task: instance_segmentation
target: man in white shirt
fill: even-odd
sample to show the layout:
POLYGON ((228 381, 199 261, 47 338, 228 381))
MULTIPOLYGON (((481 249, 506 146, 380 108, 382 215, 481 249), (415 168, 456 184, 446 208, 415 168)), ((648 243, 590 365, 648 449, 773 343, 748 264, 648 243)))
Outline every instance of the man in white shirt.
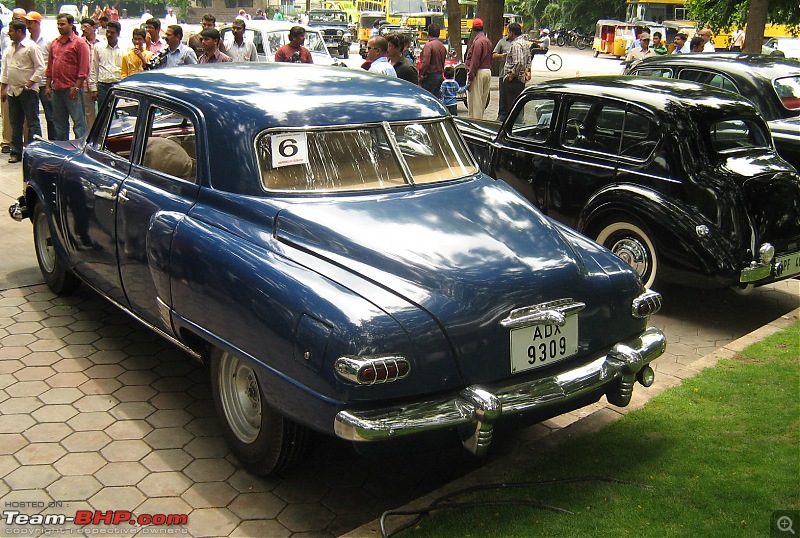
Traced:
POLYGON ((713 35, 709 28, 703 28, 698 32, 698 36, 703 40, 702 52, 715 52, 716 50, 712 40, 713 35))
POLYGON ((23 141, 23 124, 27 121, 29 139, 36 135, 41 135, 41 128, 39 120, 39 108, 38 87, 46 68, 41 51, 35 43, 26 37, 27 29, 25 23, 19 20, 14 20, 9 23, 9 34, 12 44, 6 52, 0 75, 0 99, 4 102, 8 99, 12 136, 8 163, 15 163, 21 160, 23 141))
POLYGON ((639 36, 640 46, 631 49, 626 58, 626 62, 629 64, 645 58, 651 57, 656 55, 654 50, 649 48, 651 38, 649 33, 645 32, 641 32, 639 36))
POLYGON ((224 53, 231 57, 233 62, 258 62, 258 57, 257 50, 254 43, 244 39, 244 35, 246 27, 245 21, 237 18, 232 25, 233 43, 220 43, 220 49, 224 53))
POLYGON ((111 86, 121 80, 121 65, 123 52, 118 43, 118 39, 121 28, 119 21, 109 21, 106 31, 106 44, 94 47, 89 77, 89 87, 93 99, 101 107, 111 86))
POLYGON ((167 14, 165 17, 164 22, 164 26, 167 27, 171 25, 178 24, 177 17, 172 7, 171 6, 168 10, 167 14))
MULTIPOLYGON (((41 22, 43 18, 41 14, 35 11, 32 11, 23 17, 26 24, 29 37, 41 50, 45 65, 49 62, 50 41, 45 39, 41 34, 41 22)), ((46 97, 46 76, 43 76, 42 80, 39 86, 39 96, 42 107, 44 111, 47 129, 47 136, 49 140, 55 140, 56 128, 53 119, 53 114, 52 101, 46 97)))
POLYGON ((396 72, 389 60, 388 55, 388 42, 385 37, 377 36, 369 39, 368 43, 366 60, 370 63, 369 71, 373 73, 378 73, 396 78, 396 72))

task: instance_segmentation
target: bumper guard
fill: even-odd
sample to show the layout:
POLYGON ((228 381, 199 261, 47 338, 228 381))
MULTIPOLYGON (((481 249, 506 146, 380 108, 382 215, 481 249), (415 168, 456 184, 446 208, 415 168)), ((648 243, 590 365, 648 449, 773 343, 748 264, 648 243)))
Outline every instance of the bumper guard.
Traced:
POLYGON ((348 441, 380 441, 428 431, 458 427, 469 432, 463 436, 463 445, 475 455, 485 454, 491 444, 494 423, 502 415, 520 415, 558 406, 604 387, 609 402, 620 407, 628 406, 632 395, 634 382, 646 371, 650 370, 647 386, 652 382, 652 371, 647 365, 666 351, 666 338, 658 328, 650 327, 637 337, 614 345, 608 353, 586 364, 550 377, 510 384, 473 385, 463 389, 456 397, 372 410, 342 410, 335 416, 334 429, 337 436, 348 441))

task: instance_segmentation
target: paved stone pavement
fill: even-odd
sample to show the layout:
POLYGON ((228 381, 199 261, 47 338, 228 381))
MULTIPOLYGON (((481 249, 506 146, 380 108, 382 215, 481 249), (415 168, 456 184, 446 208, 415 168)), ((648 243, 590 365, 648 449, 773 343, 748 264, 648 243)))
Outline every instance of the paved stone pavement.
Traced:
MULTIPOLYGON (((0 508, 27 514, 73 514, 79 510, 130 510, 137 514, 188 514, 187 524, 177 528, 192 536, 338 536, 375 519, 382 511, 404 505, 476 469, 498 470, 552 443, 559 432, 581 430, 566 427, 589 415, 592 419, 579 424, 594 424, 599 417, 618 416, 618 411, 602 402, 517 432, 502 433, 487 460, 474 460, 459 445, 402 447, 384 457, 358 455, 348 443, 316 436, 307 458, 295 468, 268 479, 255 478, 242 469, 223 441, 211 400, 207 370, 85 288, 71 297, 55 297, 41 282, 32 249, 30 223, 13 223, 5 211, 21 187, 20 165, 0 165, 0 234, 4 256, 0 257, 0 508)), ((651 389, 636 388, 634 405, 695 369, 695 360, 792 311, 798 306, 800 282, 794 280, 758 289, 746 298, 726 291, 664 289, 665 307, 651 322, 667 332, 668 352, 655 363, 656 383, 651 389)), ((113 530, 144 534, 146 530, 124 525, 113 530)), ((0 519, 0 535, 12 530, 0 519)), ((371 534, 370 524, 353 532, 371 534)))

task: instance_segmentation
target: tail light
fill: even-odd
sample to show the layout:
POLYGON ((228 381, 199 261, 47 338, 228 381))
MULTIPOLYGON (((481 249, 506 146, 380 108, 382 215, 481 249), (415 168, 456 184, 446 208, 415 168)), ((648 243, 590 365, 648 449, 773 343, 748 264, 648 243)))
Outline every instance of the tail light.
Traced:
POLYGON ((410 362, 402 356, 396 355, 376 355, 372 356, 343 356, 335 361, 334 366, 336 374, 345 381, 360 385, 370 385, 388 383, 405 378, 410 373, 410 362))
POLYGON ((662 298, 660 294, 650 290, 646 290, 644 293, 635 298, 632 302, 632 316, 638 318, 646 318, 656 313, 660 310, 662 303, 662 298))

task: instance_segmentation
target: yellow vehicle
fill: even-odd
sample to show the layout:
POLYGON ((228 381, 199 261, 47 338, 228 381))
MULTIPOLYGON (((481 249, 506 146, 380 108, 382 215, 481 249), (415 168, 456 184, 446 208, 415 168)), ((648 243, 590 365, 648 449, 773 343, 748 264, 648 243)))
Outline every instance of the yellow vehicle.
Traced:
POLYGON ((340 10, 345 12, 349 23, 355 25, 359 19, 359 11, 355 2, 344 0, 337 1, 331 0, 326 0, 323 5, 324 9, 340 10))
POLYGON ((399 24, 404 27, 414 30, 416 33, 418 42, 421 45, 427 42, 429 37, 428 28, 431 24, 436 24, 441 28, 439 37, 440 41, 447 42, 448 34, 443 13, 439 12, 421 12, 417 13, 412 13, 404 14, 401 18, 399 24))
POLYGON ((596 59, 600 53, 610 54, 614 54, 616 35, 616 30, 618 26, 625 26, 629 24, 616 20, 602 19, 597 21, 595 35, 593 43, 593 55, 596 59))
POLYGON ((374 23, 386 20, 386 13, 383 11, 362 11, 359 15, 358 37, 359 47, 359 51, 362 57, 366 56, 367 45, 374 23))
POLYGON ((522 18, 520 15, 512 13, 504 13, 503 18, 504 22, 503 33, 503 37, 507 36, 507 28, 509 24, 514 23, 519 23, 522 27, 522 18))
MULTIPOLYGON (((472 28, 474 19, 477 15, 477 1, 473 0, 459 0, 459 5, 461 20, 461 25, 460 32, 455 32, 448 28, 448 32, 449 36, 460 35, 463 45, 468 42, 472 28)), ((446 22, 448 19, 448 13, 446 7, 446 2, 441 3, 443 17, 446 22)), ((434 5, 429 1, 429 9, 434 5)), ((438 3, 435 4, 438 8, 438 3)))

